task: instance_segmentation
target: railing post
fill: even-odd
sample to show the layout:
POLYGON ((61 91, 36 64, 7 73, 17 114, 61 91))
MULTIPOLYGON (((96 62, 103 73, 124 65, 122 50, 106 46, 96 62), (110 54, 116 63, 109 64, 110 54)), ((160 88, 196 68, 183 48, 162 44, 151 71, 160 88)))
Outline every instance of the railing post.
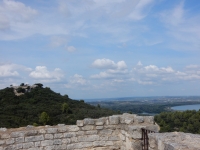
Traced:
POLYGON ((156 133, 154 131, 148 130, 144 128, 140 129, 142 130, 142 139, 143 141, 142 150, 148 150, 149 146, 149 142, 148 133, 156 133))

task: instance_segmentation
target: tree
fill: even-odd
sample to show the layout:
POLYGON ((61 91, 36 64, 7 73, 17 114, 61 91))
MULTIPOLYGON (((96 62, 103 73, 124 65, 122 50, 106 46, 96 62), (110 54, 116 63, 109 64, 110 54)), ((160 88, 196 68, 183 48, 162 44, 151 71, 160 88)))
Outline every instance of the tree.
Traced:
POLYGON ((99 103, 97 106, 100 110, 101 107, 99 103))
POLYGON ((24 83, 21 83, 20 86, 24 86, 24 83))
POLYGON ((41 88, 43 87, 43 84, 39 83, 37 83, 33 85, 36 85, 41 88))
POLYGON ((79 101, 84 103, 84 100, 81 100, 79 101))
POLYGON ((68 112, 69 108, 69 106, 66 102, 62 104, 62 108, 60 109, 62 109, 62 113, 64 113, 68 112))
POLYGON ((42 125, 46 125, 46 124, 49 120, 50 119, 49 115, 45 112, 42 112, 40 116, 39 117, 39 122, 42 123, 44 124, 42 125))

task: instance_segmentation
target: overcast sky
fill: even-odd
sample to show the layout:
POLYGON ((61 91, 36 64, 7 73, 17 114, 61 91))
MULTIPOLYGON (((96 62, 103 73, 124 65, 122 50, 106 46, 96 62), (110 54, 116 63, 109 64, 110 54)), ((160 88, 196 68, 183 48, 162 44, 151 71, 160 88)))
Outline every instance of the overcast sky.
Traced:
POLYGON ((135 96, 181 96, 200 95, 200 0, 89 0, 0 0, 0 89, 22 83, 32 84, 37 83, 41 83, 55 91, 64 94, 68 94, 70 98, 77 99, 126 97, 135 96))

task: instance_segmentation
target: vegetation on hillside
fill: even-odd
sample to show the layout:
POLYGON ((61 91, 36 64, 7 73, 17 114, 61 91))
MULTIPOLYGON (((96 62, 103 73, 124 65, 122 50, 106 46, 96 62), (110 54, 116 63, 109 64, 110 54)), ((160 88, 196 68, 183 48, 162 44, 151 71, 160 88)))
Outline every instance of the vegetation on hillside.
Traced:
POLYGON ((158 115, 155 116, 155 120, 161 128, 160 132, 169 132, 176 131, 192 133, 196 133, 200 134, 200 109, 199 111, 191 110, 186 110, 188 111, 179 112, 181 111, 169 112, 163 112, 158 115))
POLYGON ((13 88, 7 88, 0 90, 0 127, 5 127, 9 128, 25 126, 30 125, 46 125, 44 124, 54 125, 63 123, 66 124, 75 124, 77 120, 88 118, 97 118, 114 114, 117 112, 111 110, 93 106, 88 104, 84 103, 84 99, 79 101, 70 99, 67 94, 63 96, 58 93, 56 93, 49 88, 43 88, 41 85, 24 94, 20 96, 16 96, 13 91, 13 88))

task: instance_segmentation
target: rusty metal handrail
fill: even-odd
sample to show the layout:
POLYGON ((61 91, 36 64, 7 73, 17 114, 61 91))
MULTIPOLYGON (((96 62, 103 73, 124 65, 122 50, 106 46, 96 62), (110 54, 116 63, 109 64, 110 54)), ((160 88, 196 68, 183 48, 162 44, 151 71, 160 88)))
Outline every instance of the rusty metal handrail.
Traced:
POLYGON ((148 130, 144 128, 140 128, 142 129, 142 139, 143 141, 142 150, 148 150, 149 146, 149 142, 148 133, 156 133, 154 131, 148 130))

